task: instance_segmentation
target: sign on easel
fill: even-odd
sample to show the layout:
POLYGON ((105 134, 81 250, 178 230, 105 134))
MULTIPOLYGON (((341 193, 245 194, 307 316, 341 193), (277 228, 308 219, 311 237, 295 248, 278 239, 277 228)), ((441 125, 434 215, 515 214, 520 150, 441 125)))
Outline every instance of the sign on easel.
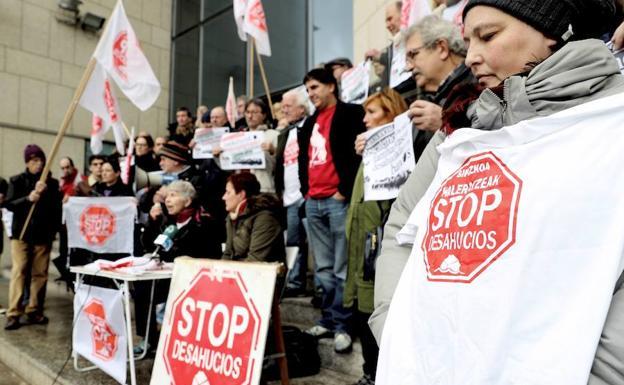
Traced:
POLYGON ((274 264, 222 261, 187 258, 178 258, 175 262, 173 277, 150 385, 171 384, 251 385, 259 383, 278 265, 274 264))

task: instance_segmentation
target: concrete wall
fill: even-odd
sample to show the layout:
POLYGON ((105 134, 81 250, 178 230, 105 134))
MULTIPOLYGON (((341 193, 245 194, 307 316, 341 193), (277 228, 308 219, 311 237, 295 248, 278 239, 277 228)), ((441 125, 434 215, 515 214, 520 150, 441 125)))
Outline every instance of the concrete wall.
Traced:
MULTIPOLYGON (((0 175, 6 178, 23 170, 22 150, 27 143, 37 143, 48 153, 85 67, 98 41, 98 36, 75 27, 60 23, 54 18, 58 10, 57 0, 0 0, 0 175)), ((139 130, 147 130, 153 134, 164 133, 168 120, 169 79, 170 65, 171 0, 125 0, 125 9, 151 65, 162 86, 162 93, 153 108, 142 113, 117 91, 123 119, 129 127, 134 126, 139 130)), ((91 124, 91 114, 79 106, 58 155, 71 155, 76 162, 78 167, 82 167, 84 159, 84 138, 88 138, 91 124)), ((116 0, 85 0, 80 9, 82 14, 90 12, 108 19, 116 0)), ((59 172, 56 160, 52 171, 57 176, 59 172)), ((106 138, 112 141, 112 133, 106 138)))
POLYGON ((353 39, 353 53, 354 63, 358 63, 364 60, 364 54, 369 49, 375 48, 381 50, 390 44, 391 40, 391 36, 385 27, 385 10, 386 6, 395 2, 394 0, 354 0, 353 23, 354 30, 353 39))

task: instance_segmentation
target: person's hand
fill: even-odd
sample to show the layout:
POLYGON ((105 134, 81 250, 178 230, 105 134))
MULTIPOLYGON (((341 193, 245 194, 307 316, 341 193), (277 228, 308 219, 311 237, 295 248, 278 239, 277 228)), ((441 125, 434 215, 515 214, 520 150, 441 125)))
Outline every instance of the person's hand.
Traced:
POLYGON ((272 143, 268 142, 265 142, 261 144, 261 148, 263 151, 267 151, 272 155, 274 154, 275 148, 272 143))
POLYGON ((154 220, 155 220, 160 216, 163 214, 161 205, 159 204, 161 203, 156 203, 158 204, 154 204, 150 210, 149 214, 151 219, 154 220))
POLYGON ((35 191, 40 194, 44 191, 46 190, 47 186, 45 183, 46 182, 37 181, 35 187, 35 191))
POLYGON ((70 195, 65 194, 62 200, 63 205, 64 204, 67 203, 68 199, 69 201, 70 195))
POLYGON ((418 129, 426 131, 434 132, 441 128, 442 124, 442 108, 436 104, 421 100, 417 100, 410 105, 408 112, 408 116, 411 120, 411 121, 418 129))
POLYGON ((622 48, 624 48, 624 22, 622 22, 615 31, 611 40, 613 43, 614 47, 613 47, 616 51, 622 48))
POLYGON ((214 146, 212 150, 212 153, 214 157, 219 157, 222 152, 222 149, 218 146, 214 146))
POLYGON ((190 139, 192 140, 190 141, 188 147, 191 149, 193 149, 196 144, 195 140, 194 139, 190 139))
POLYGON ((342 195, 338 190, 337 192, 333 194, 332 198, 338 201, 342 201, 346 200, 346 197, 342 195))
POLYGON ((359 134, 356 138, 355 144, 355 148, 356 154, 361 156, 363 153, 366 143, 366 138, 364 134, 359 134))
POLYGON ((157 204, 164 203, 167 195, 168 190, 166 186, 161 186, 156 192, 154 195, 153 199, 153 203, 157 204))
POLYGON ((32 190, 34 191, 31 191, 27 198, 28 200, 29 201, 35 203, 40 199, 40 192, 39 194, 36 190, 32 190))
POLYGON ((375 49, 369 49, 365 54, 365 60, 371 58, 369 59, 379 60, 381 55, 381 53, 379 50, 375 49))

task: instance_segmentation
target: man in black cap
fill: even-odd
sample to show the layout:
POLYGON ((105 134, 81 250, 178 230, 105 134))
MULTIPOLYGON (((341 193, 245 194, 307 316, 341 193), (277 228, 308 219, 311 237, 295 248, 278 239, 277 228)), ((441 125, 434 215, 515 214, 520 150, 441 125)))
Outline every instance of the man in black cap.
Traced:
POLYGON ((6 199, 5 206, 14 213, 12 228, 11 252, 12 260, 11 280, 9 290, 9 304, 7 315, 6 330, 14 330, 21 326, 20 317, 25 314, 27 318, 27 324, 48 324, 48 318, 43 314, 50 253, 53 240, 61 225, 61 216, 62 198, 59 188, 59 182, 48 175, 45 182, 40 181, 42 171, 46 160, 45 155, 39 146, 30 143, 24 150, 25 171, 11 178, 6 199), (24 309, 22 304, 26 277, 29 273, 31 277, 29 302, 24 309), (24 235, 20 240, 20 235, 30 210, 34 204, 35 208, 24 235))

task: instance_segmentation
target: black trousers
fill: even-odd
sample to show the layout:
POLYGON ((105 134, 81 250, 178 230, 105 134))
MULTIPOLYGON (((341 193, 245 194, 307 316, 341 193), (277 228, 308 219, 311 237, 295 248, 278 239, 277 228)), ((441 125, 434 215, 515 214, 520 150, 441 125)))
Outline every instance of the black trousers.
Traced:
POLYGON ((367 374, 374 378, 376 374, 376 370, 379 352, 379 348, 368 324, 368 320, 372 314, 355 311, 355 320, 357 329, 359 334, 362 347, 362 354, 364 359, 363 370, 364 374, 367 374))

